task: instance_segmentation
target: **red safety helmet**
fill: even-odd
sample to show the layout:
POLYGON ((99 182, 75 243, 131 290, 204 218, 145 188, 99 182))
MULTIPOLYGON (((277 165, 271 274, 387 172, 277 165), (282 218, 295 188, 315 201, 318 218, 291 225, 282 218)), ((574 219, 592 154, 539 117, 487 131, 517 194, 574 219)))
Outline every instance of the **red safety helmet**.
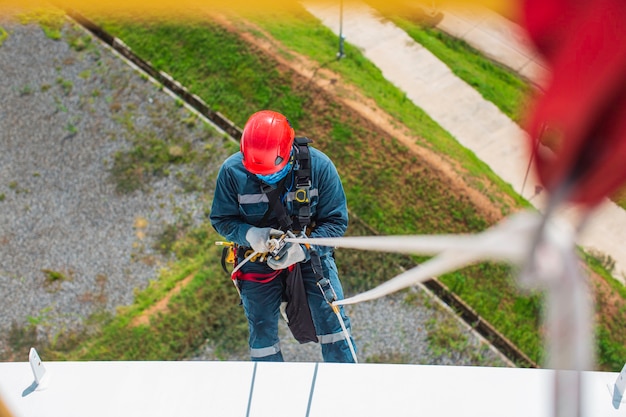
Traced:
POLYGON ((268 175, 277 172, 285 166, 289 161, 295 134, 294 130, 285 116, 275 111, 264 110, 255 113, 249 118, 244 127, 240 145, 240 149, 243 156, 243 165, 249 172, 259 175, 268 175))

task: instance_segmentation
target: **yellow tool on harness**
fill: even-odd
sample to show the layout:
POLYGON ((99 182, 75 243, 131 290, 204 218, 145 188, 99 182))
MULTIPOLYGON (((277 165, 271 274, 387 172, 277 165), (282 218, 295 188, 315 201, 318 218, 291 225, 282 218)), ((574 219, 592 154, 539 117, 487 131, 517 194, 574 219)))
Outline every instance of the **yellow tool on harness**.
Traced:
POLYGON ((233 242, 221 241, 217 241, 214 243, 218 246, 224 246, 222 251, 221 262, 223 268, 228 274, 229 272, 227 269, 226 264, 235 264, 236 256, 236 244, 233 242))
POLYGON ((306 188, 298 188, 295 192, 295 200, 300 203, 308 203, 309 201, 308 193, 308 189, 306 188))
POLYGON ((231 276, 231 279, 241 300, 241 295, 240 291, 239 286, 236 279, 233 279, 233 275, 236 270, 236 267, 234 268, 232 273, 227 270, 226 263, 231 264, 235 267, 236 260, 236 256, 237 246, 234 242, 222 241, 217 241, 214 243, 218 246, 224 246, 222 251, 221 264, 225 272, 231 276))

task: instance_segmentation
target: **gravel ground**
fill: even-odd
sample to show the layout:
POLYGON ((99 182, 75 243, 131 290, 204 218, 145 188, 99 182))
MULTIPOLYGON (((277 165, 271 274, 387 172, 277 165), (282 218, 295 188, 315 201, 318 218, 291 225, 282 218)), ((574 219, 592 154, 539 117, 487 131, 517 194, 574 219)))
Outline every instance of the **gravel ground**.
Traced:
POLYGON ((98 44, 79 52, 69 47, 68 42, 50 40, 37 25, 4 25, 9 35, 0 48, 0 70, 3 75, 0 88, 3 104, 0 110, 0 198, 0 293, 3 299, 0 326, 4 331, 14 322, 21 326, 27 321, 40 323, 40 329, 51 334, 61 329, 75 328, 90 314, 102 309, 113 312, 117 306, 132 303, 134 288, 143 289, 166 260, 152 249, 154 239, 165 225, 174 223, 184 211, 198 222, 202 220, 206 203, 201 194, 185 193, 173 176, 149 183, 148 192, 118 193, 110 172, 114 154, 129 147, 127 136, 134 131, 159 137, 175 134, 193 140, 206 134, 207 129, 197 126, 195 130, 180 122, 190 115, 168 95, 142 77, 109 50, 98 44), (44 271, 65 277, 52 283, 44 271), (131 123, 125 118, 132 113, 131 123))
MULTIPOLYGON (((447 306, 439 301, 427 290, 417 286, 406 293, 393 294, 382 299, 346 306, 346 311, 350 317, 359 362, 365 362, 473 366, 513 366, 510 362, 468 326, 460 321, 447 306), (456 349, 442 349, 442 351, 433 351, 428 340, 428 335, 434 332, 443 332, 461 341, 456 349)), ((281 349, 285 360, 297 362, 322 362, 320 346, 314 343, 300 344, 292 337, 285 322, 280 320, 281 349)), ((204 346, 191 360, 210 360, 216 359, 210 346, 204 346)), ((248 360, 247 355, 241 354, 227 358, 227 360, 248 360)))
MULTIPOLYGON (((36 323, 41 334, 51 336, 63 329, 82 328, 88 315, 103 310, 115 312, 116 307, 132 303, 134 291, 145 287, 167 260, 152 249, 156 237, 166 224, 174 224, 183 214, 195 222, 203 222, 209 193, 185 192, 174 174, 149 183, 149 190, 125 194, 117 193, 110 172, 115 153, 130 146, 131 135, 140 133, 163 137, 169 135, 184 137, 196 146, 213 146, 216 159, 206 167, 205 178, 212 178, 225 154, 221 135, 198 124, 190 126, 182 121, 190 116, 187 110, 95 39, 87 49, 79 50, 68 45, 78 29, 67 26, 61 41, 49 39, 37 25, 3 21, 0 25, 9 35, 0 46, 0 94, 3 102, 0 108, 0 295, 2 301, 0 319, 0 358, 5 350, 10 327, 36 323)), ((509 366, 508 362, 424 290, 416 288, 413 293, 397 294, 383 299, 345 307, 351 318, 361 361, 372 361, 453 365, 509 366), (460 348, 437 352, 428 341, 434 322, 441 328, 453 326, 465 341, 460 348)), ((299 345, 282 325, 283 353, 289 361, 320 361, 319 345, 313 344, 299 345)), ((210 346, 204 346, 191 360, 215 359, 210 346)), ((230 360, 248 359, 234 356, 230 360)))

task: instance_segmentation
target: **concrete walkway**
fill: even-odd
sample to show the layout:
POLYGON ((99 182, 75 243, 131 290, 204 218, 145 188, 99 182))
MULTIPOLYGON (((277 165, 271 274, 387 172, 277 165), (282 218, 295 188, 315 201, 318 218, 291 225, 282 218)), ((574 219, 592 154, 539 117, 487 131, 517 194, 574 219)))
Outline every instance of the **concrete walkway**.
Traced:
MULTIPOLYGON (((454 136, 462 145, 471 150, 499 176, 540 210, 545 207, 546 193, 536 194, 538 182, 531 171, 526 179, 529 158, 527 133, 471 87, 452 73, 450 69, 398 27, 380 18, 376 11, 359 2, 344 3, 342 32, 347 42, 359 48, 368 59, 379 67, 385 77, 406 93, 408 98, 430 115, 436 122, 454 136)), ((544 83, 547 72, 540 59, 532 51, 523 39, 523 31, 512 23, 493 14, 487 16, 479 13, 444 13, 444 18, 439 25, 447 32, 463 38, 479 50, 490 51, 489 55, 511 68, 515 68, 538 84, 544 83)), ((577 242, 587 250, 609 256, 615 261, 614 276, 624 283, 626 269, 626 225, 626 212, 608 200, 597 209, 577 242)), ((339 35, 340 11, 338 3, 309 2, 304 6, 325 25, 339 35)), ((558 214, 574 225, 578 223, 579 215, 575 208, 566 208, 558 214)))
POLYGON ((462 9, 458 7, 452 10, 446 10, 443 14, 443 18, 436 27, 452 36, 463 40, 492 60, 501 64, 516 72, 521 76, 539 86, 545 85, 549 72, 543 60, 534 50, 524 30, 516 24, 497 13, 485 8, 480 9, 467 7, 462 9))

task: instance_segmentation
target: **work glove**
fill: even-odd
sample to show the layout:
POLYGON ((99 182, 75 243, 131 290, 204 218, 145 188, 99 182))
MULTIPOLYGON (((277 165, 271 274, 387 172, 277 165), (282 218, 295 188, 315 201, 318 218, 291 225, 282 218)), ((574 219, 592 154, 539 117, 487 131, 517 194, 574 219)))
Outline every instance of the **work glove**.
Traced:
POLYGON ((307 257, 307 254, 304 248, 300 244, 294 243, 287 243, 277 256, 270 257, 267 261, 267 265, 274 270, 278 270, 285 269, 294 264, 298 262, 306 261, 307 257))
POLYGON ((279 237, 283 235, 282 231, 272 228, 268 227, 262 228, 255 227, 251 227, 247 232, 245 237, 249 244, 252 249, 256 252, 263 253, 267 252, 271 249, 269 243, 270 238, 279 237))

